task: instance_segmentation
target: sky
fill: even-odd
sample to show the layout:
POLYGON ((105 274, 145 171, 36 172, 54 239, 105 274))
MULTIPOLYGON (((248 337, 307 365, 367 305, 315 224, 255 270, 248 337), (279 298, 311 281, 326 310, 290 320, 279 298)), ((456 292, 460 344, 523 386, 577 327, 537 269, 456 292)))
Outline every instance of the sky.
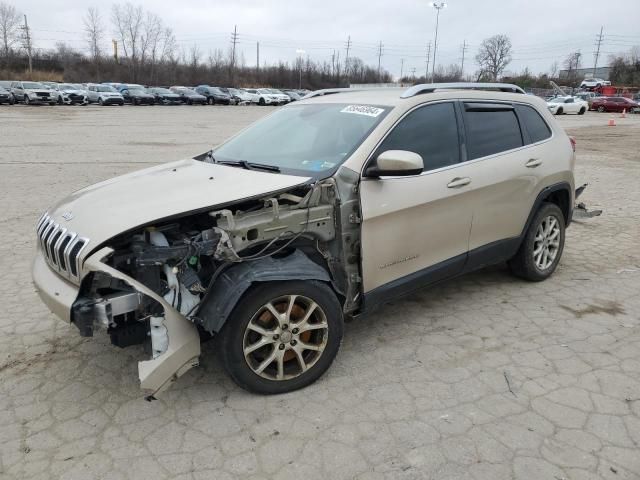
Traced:
MULTIPOLYGON (((301 49, 312 60, 330 62, 334 53, 344 60, 347 38, 351 37, 352 45, 349 55, 360 57, 365 63, 377 66, 379 42, 383 44, 381 63, 393 76, 399 76, 402 67, 405 74, 425 75, 428 42, 434 42, 437 11, 425 0, 322 0, 261 0, 141 0, 131 2, 158 14, 174 32, 179 46, 188 51, 196 43, 204 61, 209 51, 219 48, 228 50, 231 34, 236 24, 239 37, 238 49, 248 65, 256 65, 256 43, 260 41, 260 63, 293 62, 301 49)), ((610 55, 629 51, 632 46, 640 44, 640 0, 536 0, 449 0, 446 7, 440 11, 436 64, 461 64, 463 42, 467 44, 464 67, 465 74, 473 74, 478 68, 474 58, 483 39, 499 33, 509 36, 513 45, 513 60, 506 71, 518 72, 527 67, 534 73, 548 72, 555 61, 561 66, 569 53, 580 49, 584 67, 592 67, 597 36, 603 26, 600 66, 610 55)), ((80 50, 88 50, 84 39, 82 18, 89 6, 98 7, 105 22, 105 50, 113 37, 110 15, 113 1, 79 2, 75 0, 0 0, 12 4, 27 16, 36 48, 49 48, 61 40, 80 50)))

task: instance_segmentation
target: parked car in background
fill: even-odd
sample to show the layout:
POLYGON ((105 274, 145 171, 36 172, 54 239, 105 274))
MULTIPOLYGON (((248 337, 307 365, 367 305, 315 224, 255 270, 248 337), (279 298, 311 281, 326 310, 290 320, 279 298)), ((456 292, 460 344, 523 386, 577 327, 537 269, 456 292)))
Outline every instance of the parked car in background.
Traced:
POLYGON ((24 81, 13 81, 11 87, 11 92, 16 102, 20 101, 27 105, 32 104, 44 104, 55 105, 57 101, 57 97, 54 93, 54 91, 38 82, 24 81))
POLYGON ((585 79, 581 82, 580 87, 581 88, 598 88, 602 86, 610 86, 612 82, 597 78, 593 78, 589 79, 585 79))
POLYGON ((592 103, 592 109, 601 112, 621 112, 625 111, 633 113, 639 113, 640 107, 639 103, 631 99, 623 97, 597 97, 592 103))
POLYGON ((260 96, 255 89, 249 89, 241 88, 243 89, 238 89, 242 92, 249 98, 250 103, 254 104, 258 104, 260 96))
POLYGON ((204 96, 199 94, 194 90, 190 88, 182 86, 174 86, 168 89, 180 96, 181 101, 189 105, 198 104, 205 105, 207 102, 207 98, 204 96))
POLYGON ((195 91, 200 94, 206 97, 207 101, 209 105, 219 104, 230 105, 232 101, 231 96, 227 93, 223 92, 220 88, 206 85, 201 85, 196 87, 195 91))
POLYGON ((275 96, 277 100, 279 105, 284 105, 290 102, 292 100, 291 99, 288 95, 277 89, 269 89, 271 93, 275 96))
POLYGON ((51 86, 51 87, 57 96, 57 103, 60 105, 86 105, 89 103, 88 94, 85 90, 78 89, 78 85, 65 83, 57 83, 51 86))
POLYGON ((554 115, 571 114, 577 114, 582 115, 590 108, 587 102, 579 98, 571 96, 558 96, 547 101, 548 108, 554 115))
POLYGON ((12 105, 16 102, 13 96, 9 90, 3 86, 0 85, 0 104, 6 103, 12 105))
POLYGON ((155 104, 155 98, 152 94, 148 93, 144 87, 140 85, 136 84, 125 84, 120 86, 120 92, 123 97, 124 101, 133 105, 151 105, 155 104))
POLYGON ((116 89, 109 85, 101 84, 89 84, 87 87, 89 101, 93 103, 97 103, 102 106, 113 105, 117 105, 122 106, 124 103, 124 98, 116 89))
POLYGON ((260 88, 262 89, 245 89, 250 93, 258 95, 258 105, 274 105, 279 103, 279 100, 277 96, 271 93, 269 89, 260 88))
POLYGON ((152 88, 147 88, 147 92, 154 96, 156 104, 165 105, 178 105, 183 103, 181 97, 176 93, 167 88, 155 87, 150 87, 152 88))
POLYGON ((297 91, 293 90, 282 90, 283 93, 289 96, 291 102, 292 101, 297 101, 302 99, 302 97, 297 91))
POLYGON ((257 104, 257 98, 253 95, 241 89, 232 88, 228 88, 228 92, 235 98, 238 104, 243 104, 245 105, 254 103, 257 104))

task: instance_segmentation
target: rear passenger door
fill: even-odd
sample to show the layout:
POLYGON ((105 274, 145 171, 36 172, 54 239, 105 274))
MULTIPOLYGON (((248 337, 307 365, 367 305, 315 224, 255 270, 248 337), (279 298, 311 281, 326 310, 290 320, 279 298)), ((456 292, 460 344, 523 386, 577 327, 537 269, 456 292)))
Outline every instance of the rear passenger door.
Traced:
POLYGON ((491 102, 463 102, 467 157, 471 168, 474 207, 469 247, 470 254, 467 268, 471 269, 500 260, 511 255, 513 248, 517 248, 518 240, 539 190, 540 181, 552 167, 544 162, 552 158, 546 140, 552 137, 551 130, 537 111, 532 106, 491 102))

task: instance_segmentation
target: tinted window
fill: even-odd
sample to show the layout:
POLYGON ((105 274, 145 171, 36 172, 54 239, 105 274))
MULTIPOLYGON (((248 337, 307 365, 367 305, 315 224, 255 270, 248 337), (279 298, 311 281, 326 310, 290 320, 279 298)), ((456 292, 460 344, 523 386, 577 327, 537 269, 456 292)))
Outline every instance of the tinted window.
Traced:
POLYGON ((491 155, 523 146, 523 141, 518 121, 514 110, 486 110, 482 111, 465 111, 465 123, 467 138, 467 151, 469 160, 491 155))
POLYGON ((374 158, 381 153, 388 150, 405 150, 420 154, 424 162, 425 170, 431 170, 454 164, 459 162, 460 156, 458 130, 454 107, 452 103, 440 103, 419 108, 408 114, 393 130, 387 137, 375 153, 374 158))
POLYGON ((546 123, 535 109, 529 106, 519 105, 516 107, 519 119, 524 129, 528 132, 531 142, 534 143, 547 139, 551 136, 551 131, 546 123))

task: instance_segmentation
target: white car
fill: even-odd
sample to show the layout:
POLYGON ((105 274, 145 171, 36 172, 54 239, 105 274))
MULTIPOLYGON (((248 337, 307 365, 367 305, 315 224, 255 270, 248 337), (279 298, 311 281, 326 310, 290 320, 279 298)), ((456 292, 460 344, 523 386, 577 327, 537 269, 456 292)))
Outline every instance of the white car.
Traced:
POLYGON ((288 96, 288 95, 281 91, 276 89, 269 89, 272 94, 275 95, 278 100, 279 103, 283 105, 288 103, 291 102, 291 97, 288 96))
POLYGON ((590 79, 584 79, 580 85, 581 88, 598 88, 602 86, 610 86, 612 82, 597 78, 592 78, 590 79))
POLYGON ((83 89, 77 84, 60 83, 51 88, 57 91, 57 103, 61 105, 73 105, 77 104, 82 105, 87 105, 89 102, 88 96, 86 90, 83 89))
POLYGON ((269 105, 276 104, 280 103, 278 97, 271 93, 270 89, 245 89, 246 92, 253 94, 257 96, 259 105, 269 105))
POLYGON ((252 94, 241 89, 232 88, 228 88, 228 93, 234 97, 238 99, 238 104, 242 104, 246 105, 251 104, 257 104, 259 100, 259 96, 255 94, 252 94))
POLYGON ((559 96, 551 99, 547 101, 548 108, 554 115, 569 114, 576 114, 583 115, 590 108, 587 102, 577 97, 569 96, 559 96))
POLYGON ((88 100, 93 103, 98 103, 102 106, 109 105, 124 105, 124 98, 114 87, 104 84, 89 84, 87 88, 88 94, 88 100))

